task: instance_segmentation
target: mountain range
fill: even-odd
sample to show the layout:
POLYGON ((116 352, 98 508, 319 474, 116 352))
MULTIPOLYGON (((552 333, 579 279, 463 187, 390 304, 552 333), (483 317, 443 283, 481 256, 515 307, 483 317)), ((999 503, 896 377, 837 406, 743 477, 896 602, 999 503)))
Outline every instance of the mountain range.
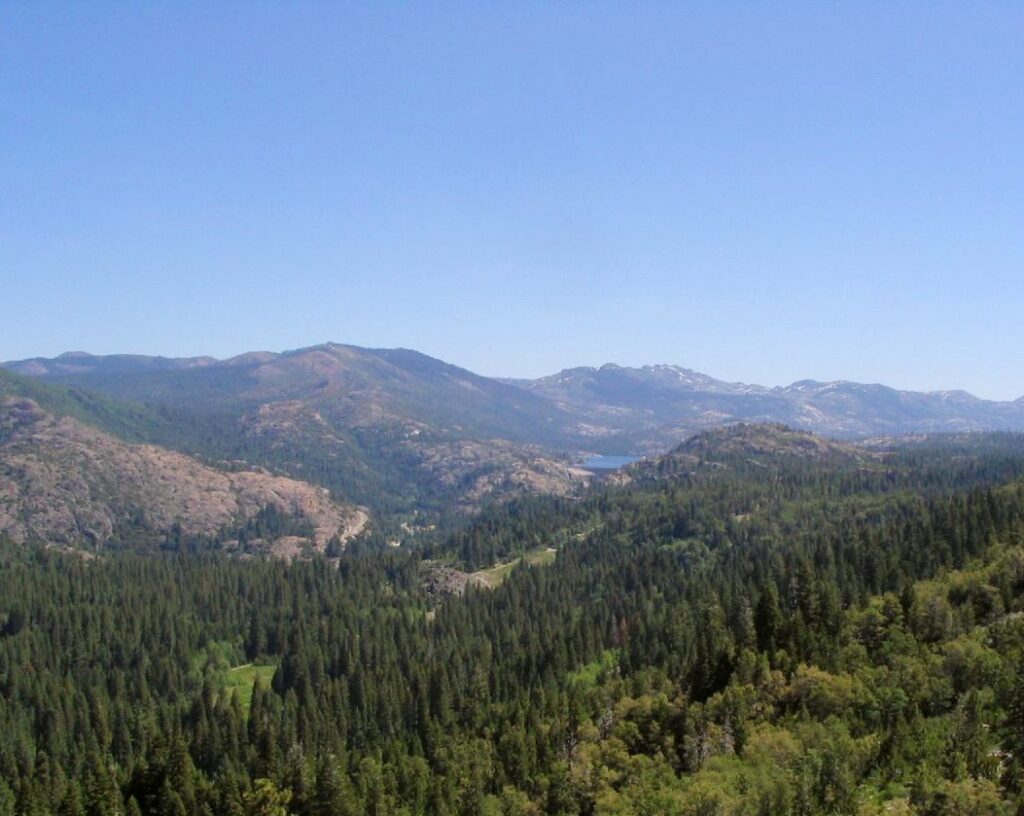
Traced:
MULTIPOLYGON (((959 391, 921 393, 843 381, 823 383, 807 380, 780 387, 733 383, 673 365, 579 367, 534 380, 494 379, 406 349, 373 349, 332 343, 286 352, 252 352, 225 360, 75 353, 3 363, 0 374, 0 492, 6 528, 24 537, 33 530, 49 536, 108 538, 140 506, 147 523, 163 529, 210 514, 170 500, 175 491, 153 495, 138 487, 157 479, 169 485, 179 478, 197 484, 216 482, 227 511, 200 527, 209 536, 242 526, 269 506, 305 518, 296 501, 280 500, 270 487, 238 495, 237 472, 293 481, 290 491, 326 490, 338 523, 328 537, 347 537, 370 516, 373 528, 392 539, 449 513, 470 513, 485 503, 527 492, 577 495, 595 476, 577 464, 591 454, 656 454, 672 449, 696 433, 737 423, 777 423, 839 439, 993 430, 1024 430, 1024 400, 994 403, 959 391), (103 520, 97 527, 58 513, 66 522, 40 527, 42 516, 26 508, 47 503, 65 507, 75 495, 79 506, 92 506, 103 520), (59 470, 80 484, 69 495, 60 491, 59 470), (86 450, 103 449, 88 462, 86 450)), ((306 539, 322 547, 327 533, 307 523, 306 539)))
POLYGON ((653 365, 636 368, 607 364, 597 368, 573 368, 535 380, 508 380, 531 393, 546 397, 560 409, 579 417, 579 433, 614 438, 620 449, 646 453, 662 450, 701 430, 736 422, 782 422, 794 427, 844 439, 926 432, 933 433, 991 430, 1019 430, 1024 428, 1024 398, 1011 402, 985 401, 962 391, 917 392, 903 391, 881 385, 843 381, 821 382, 806 379, 780 388, 728 382, 676 365, 653 365))
POLYGON ((913 433, 1024 429, 1024 397, 1014 401, 987 401, 960 390, 916 392, 857 382, 803 380, 779 387, 728 382, 676 365, 576 367, 533 380, 488 378, 408 349, 372 349, 329 343, 286 353, 252 352, 221 361, 211 357, 173 358, 136 355, 97 356, 79 352, 0 364, 11 371, 47 381, 79 386, 137 403, 171 405, 201 401, 209 408, 225 405, 275 405, 295 400, 321 407, 348 426, 366 428, 388 423, 408 424, 460 437, 497 438, 572 450, 635 452, 664 449, 697 430, 740 421, 784 422, 795 427, 844 438, 913 433))

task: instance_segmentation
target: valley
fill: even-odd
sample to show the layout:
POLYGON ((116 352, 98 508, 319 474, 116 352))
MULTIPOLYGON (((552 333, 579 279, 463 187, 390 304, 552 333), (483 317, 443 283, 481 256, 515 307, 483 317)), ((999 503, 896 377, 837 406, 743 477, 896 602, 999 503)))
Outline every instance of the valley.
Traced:
POLYGON ((474 2, 141 2, 0 1, 0 816, 1024 816, 1024 370, 1014 349, 1024 348, 1024 3, 474 2))
MULTIPOLYGON (((1024 436, 971 434, 865 447, 775 425, 741 425, 694 436, 663 456, 636 463, 578 495, 527 494, 483 508, 450 533, 440 532, 416 546, 371 548, 357 541, 331 558, 236 558, 208 546, 188 546, 190 530, 174 552, 107 549, 85 561, 70 548, 36 547, 0 535, 0 666, 4 666, 0 812, 268 813, 268 800, 295 814, 534 814, 959 813, 1003 816, 1020 795, 1017 721, 1024 655, 1024 436), (40 727, 44 711, 73 712, 40 727)), ((59 429, 63 422, 22 401, 17 420, 59 429)), ((8 419, 4 445, 21 445, 8 419)))
POLYGON ((417 354, 328 346, 279 354, 251 354, 232 360, 70 356, 0 369, 0 701, 0 813, 310 816, 388 814, 467 816, 633 814, 974 814, 1008 816, 1023 800, 1018 688, 1024 687, 1024 438, 1005 404, 991 415, 957 413, 950 433, 936 433, 933 397, 897 394, 895 414, 844 399, 843 432, 825 435, 780 420, 778 391, 729 385, 667 367, 610 373, 626 390, 589 370, 552 384, 495 382, 417 354), (691 406, 735 398, 725 419, 691 406))

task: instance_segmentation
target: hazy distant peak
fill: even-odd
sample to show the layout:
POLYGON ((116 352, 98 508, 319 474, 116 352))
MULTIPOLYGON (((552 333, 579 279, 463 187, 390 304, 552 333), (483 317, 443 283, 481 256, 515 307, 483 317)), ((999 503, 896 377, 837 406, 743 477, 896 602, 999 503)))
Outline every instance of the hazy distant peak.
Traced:
POLYGON ((641 370, 645 371, 660 372, 671 372, 684 375, 691 375, 699 373, 691 369, 672 364, 658 363, 660 364, 651 364, 642 366, 641 370))
POLYGON ((943 390, 927 392, 929 396, 937 397, 944 400, 955 401, 969 401, 971 402, 980 401, 980 398, 962 389, 956 389, 952 390, 943 390))
POLYGON ((731 383, 720 380, 690 368, 672 364, 646 365, 635 371, 642 376, 653 377, 664 383, 680 387, 691 387, 697 390, 722 391, 748 391, 752 389, 762 389, 762 386, 750 385, 738 382, 731 383))
POLYGON ((33 358, 3 363, 3 366, 13 371, 33 376, 63 376, 103 372, 109 374, 115 374, 148 370, 159 370, 163 371, 199 367, 215 364, 217 360, 211 357, 173 358, 152 355, 130 354, 96 355, 83 351, 67 351, 54 358, 33 358))
POLYGON ((846 380, 821 381, 806 379, 773 390, 783 393, 796 393, 821 396, 834 392, 859 393, 874 393, 887 394, 902 398, 929 398, 949 402, 985 402, 973 394, 961 389, 941 390, 922 392, 902 390, 880 383, 864 383, 846 380))
POLYGON ((276 359, 281 355, 272 352, 264 351, 254 351, 241 354, 222 361, 222 364, 228 366, 239 366, 268 363, 276 359))
POLYGON ((784 390, 788 389, 802 391, 818 389, 827 384, 827 383, 811 379, 805 379, 796 381, 787 386, 781 386, 780 388, 784 390))

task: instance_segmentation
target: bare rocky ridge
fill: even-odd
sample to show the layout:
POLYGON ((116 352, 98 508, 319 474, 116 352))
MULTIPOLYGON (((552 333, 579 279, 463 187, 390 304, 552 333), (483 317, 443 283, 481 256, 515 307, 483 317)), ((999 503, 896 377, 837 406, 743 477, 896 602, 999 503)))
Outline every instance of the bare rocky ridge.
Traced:
POLYGON ((280 540, 271 549, 286 554, 307 543, 322 550, 333 536, 347 542, 364 528, 369 518, 363 509, 335 503, 324 488, 260 471, 223 472, 203 464, 191 457, 151 445, 131 445, 68 417, 57 418, 29 399, 10 397, 0 402, 0 531, 17 541, 37 540, 59 545, 100 547, 109 541, 118 525, 134 514, 153 530, 169 531, 177 524, 185 534, 212 535, 225 528, 247 521, 268 505, 308 521, 314 530, 311 541, 280 540))

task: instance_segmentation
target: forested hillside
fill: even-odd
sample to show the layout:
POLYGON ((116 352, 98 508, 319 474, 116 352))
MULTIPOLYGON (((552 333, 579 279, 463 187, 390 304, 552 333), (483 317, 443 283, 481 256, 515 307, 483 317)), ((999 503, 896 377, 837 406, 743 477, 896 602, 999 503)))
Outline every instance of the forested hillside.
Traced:
POLYGON ((665 2, 661 0, 470 2, 0 0, 0 816, 1024 816, 1024 369, 1013 350, 1024 344, 1024 2, 665 2))
POLYGON ((203 358, 176 360, 128 355, 101 357, 79 354, 9 364, 0 371, 0 391, 34 399, 56 414, 71 416, 130 441, 143 441, 215 461, 239 461, 326 487, 344 501, 370 508, 377 524, 394 534, 402 521, 429 524, 443 515, 471 512, 487 501, 527 492, 574 493, 585 484, 590 474, 575 468, 566 452, 574 447, 570 417, 543 398, 409 350, 372 350, 331 343, 280 354, 259 351, 222 361, 203 358))
POLYGON ((0 814, 542 814, 1015 814, 1024 803, 1024 490, 1017 436, 961 442, 957 457, 945 449, 819 457, 800 454, 804 444, 770 428, 753 451, 742 432, 677 452, 665 465, 577 501, 537 499, 494 510, 424 553, 386 550, 289 563, 186 554, 91 559, 5 543, 0 552, 0 814), (538 547, 558 547, 552 565, 514 568, 491 589, 470 584, 462 596, 438 596, 423 585, 438 560, 470 569, 538 547))

